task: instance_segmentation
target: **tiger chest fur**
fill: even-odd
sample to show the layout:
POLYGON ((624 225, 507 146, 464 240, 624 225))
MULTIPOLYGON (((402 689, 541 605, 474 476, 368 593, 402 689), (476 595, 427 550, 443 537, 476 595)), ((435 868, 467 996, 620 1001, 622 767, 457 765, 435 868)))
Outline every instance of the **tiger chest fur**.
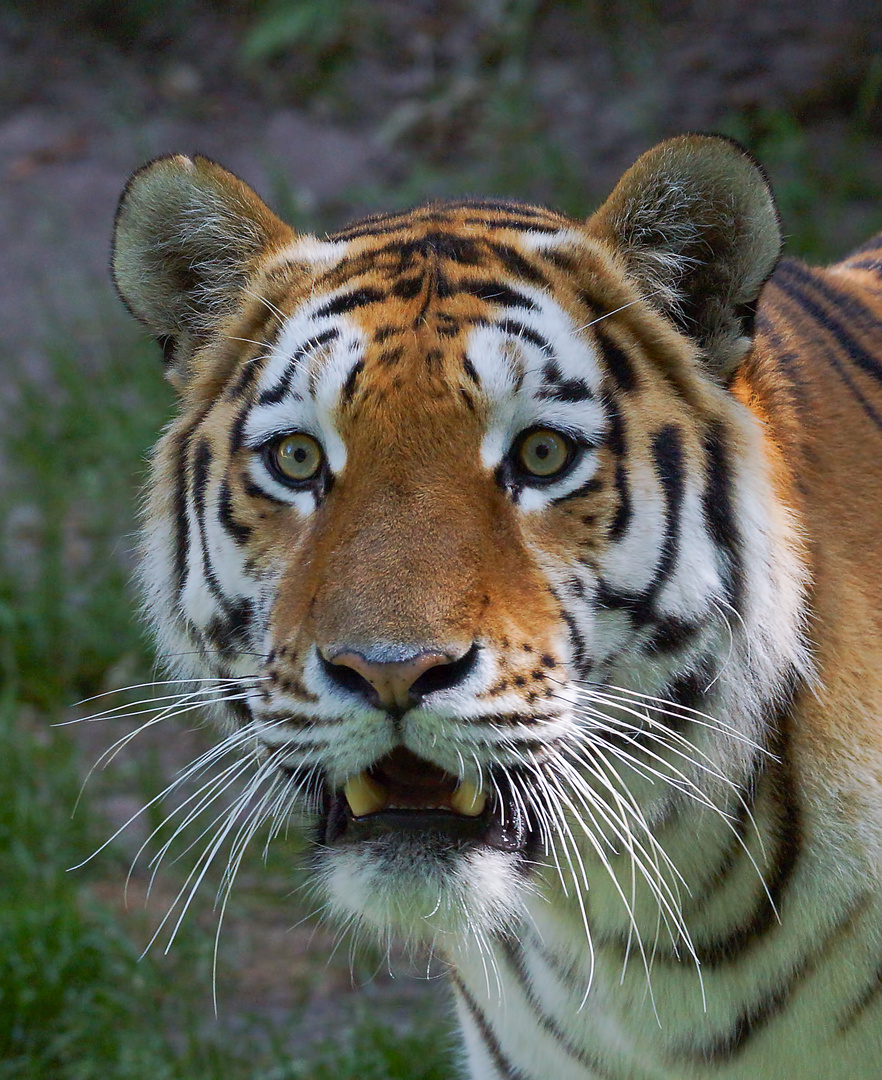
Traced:
POLYGON ((782 263, 777 215, 762 172, 726 139, 684 135, 646 153, 587 222, 517 203, 461 200, 368 219, 325 239, 294 234, 242 183, 205 158, 164 157, 134 175, 119 204, 114 272, 122 299, 162 343, 181 406, 154 453, 143 530, 142 580, 160 651, 177 677, 217 688, 210 710, 224 737, 271 787, 260 804, 275 823, 297 810, 314 818, 313 872, 326 904, 345 922, 429 944, 447 961, 472 1080, 869 1079, 882 1075, 880 543, 882 264, 873 244, 828 271, 782 263))

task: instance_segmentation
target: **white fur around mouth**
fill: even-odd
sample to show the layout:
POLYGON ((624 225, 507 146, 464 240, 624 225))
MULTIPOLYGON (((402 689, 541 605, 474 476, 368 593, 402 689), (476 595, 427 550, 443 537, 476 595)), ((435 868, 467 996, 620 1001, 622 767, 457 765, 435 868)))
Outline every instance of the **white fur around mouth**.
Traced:
POLYGON ((446 810, 468 817, 479 817, 487 805, 487 793, 467 779, 460 780, 452 791, 422 792, 419 797, 400 798, 391 790, 366 773, 362 773, 349 779, 344 787, 343 792, 351 813, 357 818, 387 810, 399 809, 410 810, 446 810))

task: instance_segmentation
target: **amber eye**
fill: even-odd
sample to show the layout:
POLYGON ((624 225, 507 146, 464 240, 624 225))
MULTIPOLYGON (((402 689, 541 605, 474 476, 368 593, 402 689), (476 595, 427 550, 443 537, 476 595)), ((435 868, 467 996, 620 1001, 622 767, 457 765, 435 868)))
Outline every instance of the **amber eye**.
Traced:
POLYGON ((303 483, 315 479, 323 466, 323 453, 320 445, 315 439, 304 433, 295 433, 281 437, 270 444, 267 451, 270 462, 274 469, 282 478, 297 483, 303 483))
POLYGON ((561 472, 571 461, 573 454, 573 444, 568 438, 557 432, 546 429, 537 429, 528 433, 522 438, 517 451, 517 463, 524 472, 543 479, 552 477, 561 472))

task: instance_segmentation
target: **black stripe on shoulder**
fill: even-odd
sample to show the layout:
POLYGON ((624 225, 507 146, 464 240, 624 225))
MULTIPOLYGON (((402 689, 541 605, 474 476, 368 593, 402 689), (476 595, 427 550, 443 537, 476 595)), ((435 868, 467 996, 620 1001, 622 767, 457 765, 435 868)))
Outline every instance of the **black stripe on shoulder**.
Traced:
POLYGON ((456 991, 460 996, 488 1054, 499 1074, 500 1080, 521 1080, 522 1075, 503 1053, 499 1042, 487 1018, 475 1000, 462 982, 455 974, 450 974, 450 979, 456 991))
POLYGON ((864 258, 848 261, 847 266, 852 269, 857 269, 866 270, 882 274, 882 250, 875 258, 864 258))
MULTIPOLYGON (((781 293, 831 335, 844 354, 842 358, 832 348, 825 349, 823 354, 862 407, 867 417, 882 431, 882 416, 852 377, 843 361, 846 357, 876 380, 882 381, 882 364, 863 349, 841 322, 816 300, 807 294, 806 289, 812 288, 818 291, 818 282, 807 269, 795 263, 785 262, 776 275, 776 283, 781 293)), ((842 301, 842 296, 836 295, 837 304, 842 301)))
POLYGON ((819 302, 808 301, 807 297, 803 296, 803 303, 811 303, 812 311, 825 328, 836 337, 849 357, 859 367, 876 380, 882 382, 882 361, 862 346, 857 339, 855 331, 860 331, 882 341, 882 314, 874 308, 870 308, 850 290, 834 288, 828 279, 813 273, 806 267, 798 263, 792 263, 787 265, 790 274, 799 280, 803 287, 811 290, 831 306, 822 308, 819 302), (838 316, 843 314, 851 325, 846 325, 838 316))

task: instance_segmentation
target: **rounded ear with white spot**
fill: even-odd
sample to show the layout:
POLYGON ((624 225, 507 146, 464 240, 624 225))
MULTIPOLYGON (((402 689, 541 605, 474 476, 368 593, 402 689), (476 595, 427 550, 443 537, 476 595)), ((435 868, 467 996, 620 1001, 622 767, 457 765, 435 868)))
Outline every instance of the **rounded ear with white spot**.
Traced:
POLYGON ((123 192, 117 212, 112 251, 112 271, 119 294, 130 311, 159 339, 167 356, 180 364, 240 304, 242 287, 267 252, 281 248, 292 240, 292 233, 245 183, 206 157, 176 155, 156 159, 133 174, 123 192))
POLYGON ((779 217, 766 175, 753 158, 738 144, 721 136, 685 135, 665 141, 643 155, 624 175, 607 201, 587 222, 590 231, 612 245, 649 300, 665 311, 679 329, 699 343, 713 372, 723 381, 733 372, 751 344, 757 298, 780 256, 782 241, 779 217))

